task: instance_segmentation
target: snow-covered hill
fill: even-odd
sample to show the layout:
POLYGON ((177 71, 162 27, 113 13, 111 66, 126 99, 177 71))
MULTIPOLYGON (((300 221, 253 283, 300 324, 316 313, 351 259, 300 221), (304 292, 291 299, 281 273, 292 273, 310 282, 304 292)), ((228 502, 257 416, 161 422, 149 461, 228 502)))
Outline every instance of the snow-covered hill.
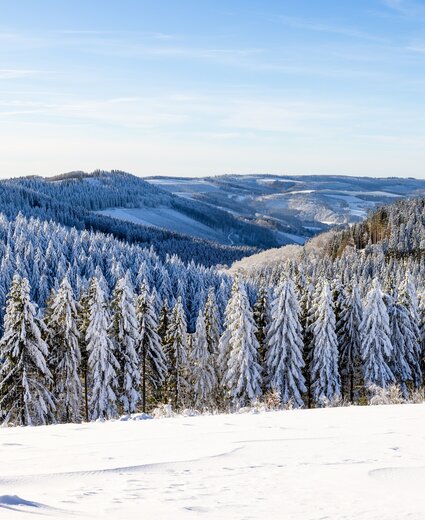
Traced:
MULTIPOLYGON (((0 181, 0 201, 4 207, 11 202, 13 216, 19 210, 28 215, 51 218, 64 224, 92 228, 102 231, 109 231, 121 238, 153 243, 157 248, 164 239, 177 241, 181 244, 169 247, 170 252, 188 259, 184 245, 196 247, 192 240, 208 240, 213 250, 219 246, 249 246, 251 251, 223 250, 223 263, 228 263, 228 257, 233 255, 235 259, 254 252, 254 248, 267 249, 289 244, 303 244, 306 240, 336 224, 352 223, 363 219, 372 208, 401 198, 425 193, 425 180, 389 178, 385 179, 329 176, 272 176, 264 175, 226 176, 192 179, 161 177, 143 179, 121 171, 96 171, 90 174, 75 172, 48 178, 30 177, 0 181)), ((215 262, 216 251, 212 251, 212 260, 207 260, 208 264, 215 262)))
POLYGON ((425 452, 423 440, 423 421, 425 405, 399 405, 395 406, 335 408, 164 419, 0 429, 1 476, 0 481, 0 519, 10 520, 36 517, 58 519, 73 518, 126 519, 153 518, 157 520, 205 518, 219 519, 340 520, 423 520, 425 508, 423 485, 425 474, 425 452))
POLYGON ((299 176, 251 175, 224 175, 215 177, 195 178, 151 177, 148 181, 181 197, 202 201, 246 218, 267 219, 269 225, 274 227, 278 236, 294 243, 301 243, 313 233, 327 229, 328 225, 351 223, 361 221, 375 206, 390 203, 400 197, 413 196, 425 193, 425 181, 411 178, 377 178, 319 175, 299 176))

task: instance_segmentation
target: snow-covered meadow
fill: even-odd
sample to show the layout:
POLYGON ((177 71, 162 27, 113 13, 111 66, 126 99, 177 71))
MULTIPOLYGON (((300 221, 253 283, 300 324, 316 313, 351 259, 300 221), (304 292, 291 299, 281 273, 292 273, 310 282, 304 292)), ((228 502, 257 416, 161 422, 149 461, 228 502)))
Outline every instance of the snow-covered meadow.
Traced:
POLYGON ((0 429, 0 518, 9 520, 36 517, 60 518, 143 519, 274 519, 309 520, 330 519, 423 520, 425 513, 425 435, 424 431, 425 405, 418 404, 286 411, 131 421, 10 428, 0 429))

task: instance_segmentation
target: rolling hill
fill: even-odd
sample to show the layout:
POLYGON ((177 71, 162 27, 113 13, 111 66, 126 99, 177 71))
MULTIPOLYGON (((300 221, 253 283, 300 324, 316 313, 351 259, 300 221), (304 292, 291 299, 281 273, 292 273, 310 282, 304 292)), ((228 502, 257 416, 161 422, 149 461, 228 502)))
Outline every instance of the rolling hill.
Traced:
POLYGON ((146 179, 151 183, 184 198, 199 201, 227 211, 238 217, 264 223, 274 230, 278 240, 282 243, 302 243, 308 238, 335 225, 359 222, 366 217, 371 210, 378 206, 390 203, 399 198, 416 196, 425 193, 425 180, 406 178, 381 178, 317 175, 295 176, 260 175, 225 175, 216 177, 196 178, 151 177, 146 179))

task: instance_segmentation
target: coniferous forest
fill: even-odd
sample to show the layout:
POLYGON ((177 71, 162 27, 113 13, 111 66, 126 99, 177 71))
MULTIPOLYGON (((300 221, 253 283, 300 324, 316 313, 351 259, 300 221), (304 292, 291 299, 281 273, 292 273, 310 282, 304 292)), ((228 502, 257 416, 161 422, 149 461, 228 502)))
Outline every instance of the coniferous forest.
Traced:
POLYGON ((319 407, 346 403, 367 404, 377 390, 396 386, 402 398, 409 399, 423 388, 425 328, 425 200, 415 198, 378 209, 365 221, 343 230, 327 232, 319 247, 304 248, 297 259, 293 258, 230 275, 228 271, 180 260, 177 255, 158 255, 153 244, 147 249, 95 230, 79 229, 21 214, 0 218, 0 306, 2 310, 0 349, 0 421, 9 425, 32 425, 113 418, 170 404, 175 411, 191 408, 200 412, 232 411, 259 402, 273 402, 276 407, 319 407))

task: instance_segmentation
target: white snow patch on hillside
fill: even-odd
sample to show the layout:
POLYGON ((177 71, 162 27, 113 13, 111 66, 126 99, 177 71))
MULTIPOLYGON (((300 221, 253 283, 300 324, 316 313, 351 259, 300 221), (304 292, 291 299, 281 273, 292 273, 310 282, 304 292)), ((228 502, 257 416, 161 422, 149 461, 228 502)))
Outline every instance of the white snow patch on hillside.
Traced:
POLYGON ((378 406, 273 412, 257 414, 225 415, 152 420, 0 429, 0 519, 28 519, 30 514, 53 519, 71 518, 130 519, 150 518, 173 520, 199 518, 223 519, 336 520, 345 519, 360 520, 423 520, 425 508, 423 485, 425 474, 425 451, 423 437, 423 421, 425 405, 378 406))
POLYGON ((220 241, 224 243, 231 243, 226 240, 226 235, 207 226, 171 208, 160 208, 162 207, 148 208, 112 208, 99 211, 97 213, 112 217, 118 219, 138 224, 157 227, 171 230, 178 233, 181 233, 207 239, 220 241))

